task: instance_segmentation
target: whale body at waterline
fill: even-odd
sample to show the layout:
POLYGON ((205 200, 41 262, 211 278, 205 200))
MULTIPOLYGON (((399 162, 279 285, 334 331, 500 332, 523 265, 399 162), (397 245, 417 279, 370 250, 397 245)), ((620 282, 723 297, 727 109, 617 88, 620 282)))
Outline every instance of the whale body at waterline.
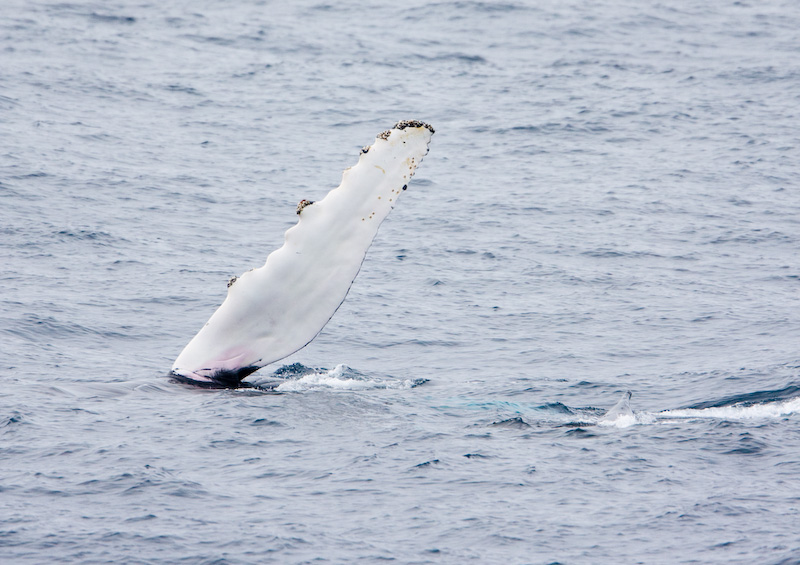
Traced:
POLYGON ((284 245, 269 255, 264 265, 231 280, 226 299, 175 360, 170 375, 178 380, 208 387, 238 387, 243 378, 262 367, 286 357, 308 344, 322 329, 344 300, 380 225, 405 190, 418 165, 426 154, 434 130, 430 125, 417 121, 403 121, 378 136, 372 145, 362 149, 358 163, 344 171, 341 184, 318 202, 301 201, 297 209, 299 222, 286 232, 284 245))

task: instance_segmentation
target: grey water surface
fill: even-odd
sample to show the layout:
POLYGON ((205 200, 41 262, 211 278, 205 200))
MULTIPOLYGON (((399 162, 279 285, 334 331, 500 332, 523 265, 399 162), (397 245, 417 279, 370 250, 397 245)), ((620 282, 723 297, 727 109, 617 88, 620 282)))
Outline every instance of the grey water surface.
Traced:
POLYGON ((610 1, 442 2, 95 1, 3 0, 0 17, 0 563, 798 563, 800 556, 800 4, 793 1, 610 1), (303 350, 247 379, 263 388, 206 392, 167 380, 172 361, 225 297, 227 279, 261 264, 295 222, 297 201, 321 199, 378 133, 402 119, 424 119, 436 128, 429 154, 378 235, 348 298, 318 338, 303 350), (603 417, 630 390, 630 407, 603 417))

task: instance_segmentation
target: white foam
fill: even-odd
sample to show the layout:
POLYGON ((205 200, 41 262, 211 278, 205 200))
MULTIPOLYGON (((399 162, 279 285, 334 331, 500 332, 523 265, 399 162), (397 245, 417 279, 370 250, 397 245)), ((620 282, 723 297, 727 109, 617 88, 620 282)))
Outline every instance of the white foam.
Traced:
POLYGON ((636 413, 620 414, 615 418, 609 419, 604 417, 597 422, 598 426, 606 427, 625 428, 636 425, 647 425, 652 424, 656 421, 656 417, 654 414, 647 412, 634 412, 636 413))
POLYGON ((610 419, 602 419, 598 422, 597 426, 610 427, 625 428, 636 424, 637 420, 635 414, 632 413, 628 414, 619 414, 616 418, 610 419))
POLYGON ((596 425, 604 427, 625 428, 635 425, 647 425, 656 423, 660 420, 677 419, 716 419, 734 421, 745 421, 763 419, 781 419, 796 413, 800 413, 800 397, 784 401, 758 404, 747 406, 736 405, 698 409, 685 409, 667 410, 656 413, 645 412, 623 413, 614 418, 601 418, 596 425))
POLYGON ((785 417, 800 411, 800 397, 784 401, 752 405, 748 406, 733 406, 714 407, 702 409, 687 409, 669 410, 658 413, 658 417, 669 418, 713 418, 731 420, 776 419, 785 417))
POLYGON ((348 374, 348 368, 341 363, 331 370, 312 373, 296 379, 287 380, 274 389, 280 392, 303 392, 313 390, 327 389, 357 391, 379 389, 409 389, 415 386, 419 382, 411 379, 400 380, 384 379, 356 378, 348 374))

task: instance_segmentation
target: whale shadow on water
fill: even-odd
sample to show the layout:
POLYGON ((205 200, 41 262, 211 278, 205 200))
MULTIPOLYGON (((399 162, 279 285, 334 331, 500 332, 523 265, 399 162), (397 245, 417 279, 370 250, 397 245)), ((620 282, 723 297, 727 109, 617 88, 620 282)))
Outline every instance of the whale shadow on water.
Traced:
POLYGON ((269 255, 264 265, 230 280, 226 299, 175 360, 169 376, 173 381, 209 389, 232 388, 254 388, 243 380, 261 368, 291 355, 312 341, 332 317, 344 300, 382 223, 406 189, 417 167, 427 153, 434 129, 424 122, 412 120, 399 122, 376 137, 373 144, 362 149, 357 164, 344 171, 341 184, 318 202, 302 199, 297 207, 298 223, 286 232, 284 245, 269 255))

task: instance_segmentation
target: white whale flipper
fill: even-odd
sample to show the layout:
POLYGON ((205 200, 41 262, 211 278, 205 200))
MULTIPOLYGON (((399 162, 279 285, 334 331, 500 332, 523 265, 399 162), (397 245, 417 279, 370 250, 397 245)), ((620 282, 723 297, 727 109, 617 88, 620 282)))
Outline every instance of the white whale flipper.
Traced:
POLYGON ((181 380, 205 386, 235 387, 247 375, 264 366, 290 355, 310 342, 328 322, 345 298, 379 227, 406 188, 416 168, 428 151, 433 128, 423 122, 403 121, 378 136, 372 146, 363 148, 357 164, 344 172, 341 184, 318 202, 301 201, 298 207, 299 222, 286 232, 284 245, 269 255, 264 266, 249 271, 230 282, 226 299, 196 336, 188 343, 173 365, 171 375, 181 380))
POLYGON ((626 391, 623 396, 601 419, 597 425, 606 426, 626 427, 635 424, 635 416, 630 405, 630 400, 632 396, 631 391, 626 391))

